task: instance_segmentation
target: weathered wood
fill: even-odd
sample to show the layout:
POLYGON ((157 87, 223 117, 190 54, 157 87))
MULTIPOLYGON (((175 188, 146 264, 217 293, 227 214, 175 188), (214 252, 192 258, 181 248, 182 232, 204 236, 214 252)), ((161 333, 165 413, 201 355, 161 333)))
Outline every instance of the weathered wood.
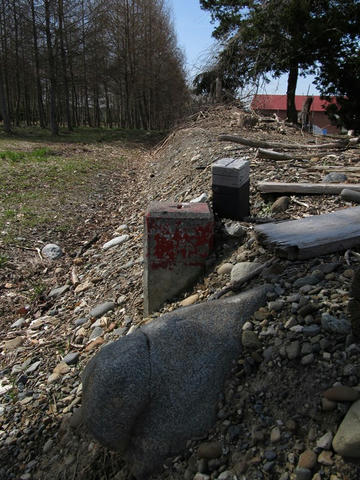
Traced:
POLYGON ((257 152, 257 156, 274 160, 282 161, 291 160, 295 160, 302 161, 313 157, 313 154, 302 155, 298 155, 280 152, 277 152, 273 150, 263 149, 264 148, 259 148, 257 152))
POLYGON ((264 148, 259 148, 257 154, 259 156, 265 158, 276 160, 285 160, 296 159, 296 157, 287 153, 277 152, 273 150, 263 149, 264 148))
POLYGON ((252 147, 259 148, 266 148, 291 149, 315 149, 346 148, 350 141, 349 139, 345 140, 340 140, 336 142, 320 144, 307 144, 305 145, 297 144, 275 143, 258 140, 252 140, 242 137, 238 136, 226 135, 220 135, 219 140, 223 141, 227 141, 231 142, 238 143, 252 147))
POLYGON ((313 102, 313 97, 309 96, 310 97, 307 97, 303 105, 302 110, 300 116, 300 121, 302 128, 302 130, 311 131, 312 129, 312 123, 311 125, 309 121, 310 119, 310 109, 313 102))
POLYGON ((334 252, 348 249, 360 245, 360 207, 354 207, 352 208, 344 209, 328 214, 308 217, 302 219, 262 225, 255 227, 255 232, 260 243, 274 250, 275 254, 292 260, 312 258, 334 252))
POLYGON ((340 194, 342 190, 346 188, 357 191, 360 191, 360 184, 342 184, 320 183, 293 183, 271 182, 258 182, 257 187, 258 191, 262 193, 285 193, 310 194, 340 194))
POLYGON ((360 166, 342 166, 331 165, 327 166, 307 166, 307 169, 311 171, 323 171, 342 172, 359 172, 360 170, 360 166))
POLYGON ((360 204, 360 192, 348 189, 343 189, 341 192, 341 198, 346 201, 350 201, 355 203, 360 204))

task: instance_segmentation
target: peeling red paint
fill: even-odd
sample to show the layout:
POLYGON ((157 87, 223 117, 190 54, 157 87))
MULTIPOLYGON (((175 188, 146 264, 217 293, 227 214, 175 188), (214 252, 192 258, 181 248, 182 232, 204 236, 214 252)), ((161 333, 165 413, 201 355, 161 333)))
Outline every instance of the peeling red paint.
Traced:
POLYGON ((188 266, 203 266, 205 261, 213 247, 213 233, 214 225, 212 217, 206 204, 185 204, 187 209, 179 213, 179 209, 177 204, 172 205, 159 207, 153 211, 149 211, 145 216, 147 235, 147 248, 145 253, 150 262, 150 269, 172 269, 176 264, 180 264, 188 266), (172 214, 175 209, 176 212, 172 218, 172 214), (200 214, 199 219, 195 218, 200 214), (207 213, 207 218, 203 216, 207 213))

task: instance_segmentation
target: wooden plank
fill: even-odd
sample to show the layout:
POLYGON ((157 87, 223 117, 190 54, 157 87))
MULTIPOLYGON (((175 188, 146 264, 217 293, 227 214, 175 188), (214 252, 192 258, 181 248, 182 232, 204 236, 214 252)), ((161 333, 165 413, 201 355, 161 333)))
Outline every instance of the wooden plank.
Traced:
POLYGON ((255 227, 255 232, 258 238, 259 242, 273 250, 278 255, 282 257, 286 257, 292 260, 313 258, 314 257, 352 248, 360 244, 360 207, 354 207, 336 211, 332 213, 304 218, 299 220, 294 220, 277 223, 271 223, 260 225, 255 227))
POLYGON ((301 144, 275 143, 258 140, 254 140, 238 136, 228 135, 220 135, 219 138, 220 141, 225 141, 243 144, 244 145, 257 148, 266 148, 295 149, 320 149, 341 148, 345 148, 351 141, 348 139, 341 139, 334 143, 312 144, 301 145, 301 144))
POLYGON ((355 203, 360 204, 360 192, 355 191, 347 189, 345 189, 341 191, 341 198, 346 201, 354 202, 355 203))
POLYGON ((310 194, 340 194, 342 190, 346 188, 351 190, 360 191, 360 184, 349 184, 315 183, 293 183, 271 182, 258 182, 257 187, 258 191, 262 193, 287 193, 310 194))

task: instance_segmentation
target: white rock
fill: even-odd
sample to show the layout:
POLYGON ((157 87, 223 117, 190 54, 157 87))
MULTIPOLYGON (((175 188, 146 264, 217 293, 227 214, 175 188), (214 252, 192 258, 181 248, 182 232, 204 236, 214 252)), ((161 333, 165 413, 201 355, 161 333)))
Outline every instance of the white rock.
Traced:
POLYGON ((127 224, 123 224, 121 225, 116 229, 116 233, 121 233, 125 232, 129 230, 129 228, 127 224))
POLYGON ((256 269, 261 265, 260 263, 252 262, 242 262, 238 263, 232 268, 231 273, 231 282, 234 283, 241 280, 243 278, 256 269))
POLYGON ((248 322, 245 322, 242 328, 242 330, 253 330, 253 324, 251 322, 247 321, 248 322))
POLYGON ((0 396, 4 394, 13 388, 14 387, 10 384, 7 384, 3 385, 3 381, 4 383, 8 380, 5 378, 0 381, 0 396))
POLYGON ((333 440, 333 435, 331 432, 327 432, 327 433, 317 440, 317 447, 322 449, 325 450, 330 450, 331 445, 333 440))
POLYGON ((132 334, 137 328, 135 325, 132 325, 126 335, 132 334))
POLYGON ((43 247, 43 248, 41 252, 43 256, 51 260, 55 260, 63 256, 63 252, 61 248, 56 244, 48 244, 43 247))
POLYGON ((105 243, 102 248, 104 249, 102 250, 106 250, 113 247, 123 243, 129 239, 130 238, 129 235, 124 235, 113 238, 112 240, 111 240, 105 243))
POLYGON ((190 203, 202 203, 207 201, 208 199, 208 197, 206 193, 204 193, 194 199, 190 200, 190 203))
POLYGON ((20 318, 11 325, 11 328, 16 328, 21 327, 26 323, 26 319, 24 318, 20 318))

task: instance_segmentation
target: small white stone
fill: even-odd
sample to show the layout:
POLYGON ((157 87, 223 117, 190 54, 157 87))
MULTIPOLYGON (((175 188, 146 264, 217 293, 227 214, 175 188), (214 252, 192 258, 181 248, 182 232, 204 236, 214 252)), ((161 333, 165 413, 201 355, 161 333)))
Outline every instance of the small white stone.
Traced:
POLYGON ((331 432, 327 432, 327 433, 317 440, 317 447, 322 449, 325 450, 330 450, 332 443, 333 439, 333 435, 331 432))
POLYGON ((23 326, 26 322, 25 318, 20 318, 11 325, 11 328, 18 328, 23 326))
POLYGON ((190 199, 190 203, 202 203, 207 201, 208 199, 208 197, 206 193, 204 193, 199 196, 191 200, 190 199))
POLYGON ((132 325, 126 335, 128 335, 132 333, 136 330, 137 327, 134 325, 132 325))
POLYGON ((111 240, 105 243, 102 248, 104 249, 102 250, 106 250, 113 247, 123 243, 129 239, 130 238, 129 235, 124 235, 113 238, 112 240, 111 240))
POLYGON ((43 248, 41 252, 43 256, 51 260, 55 260, 63 256, 63 253, 62 248, 55 244, 48 244, 43 247, 43 248))
POLYGON ((251 322, 247 321, 247 323, 246 321, 242 328, 242 330, 253 330, 253 326, 251 322))

